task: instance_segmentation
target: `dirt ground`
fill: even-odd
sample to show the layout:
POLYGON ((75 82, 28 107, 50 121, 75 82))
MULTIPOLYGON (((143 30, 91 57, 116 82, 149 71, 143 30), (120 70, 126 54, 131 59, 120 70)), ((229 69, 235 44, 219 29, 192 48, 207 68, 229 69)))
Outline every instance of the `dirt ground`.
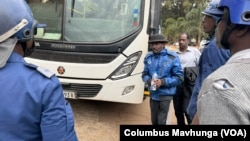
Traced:
MULTIPOLYGON (((130 104, 116 103, 99 101, 77 100, 69 100, 72 106, 74 112, 75 120, 75 127, 79 140, 80 141, 119 141, 119 128, 121 124, 133 124, 133 125, 137 124, 150 125, 149 99, 147 97, 142 104, 130 104)), ((173 109, 171 104, 169 117, 168 124, 175 124, 175 118, 173 114, 173 109)))

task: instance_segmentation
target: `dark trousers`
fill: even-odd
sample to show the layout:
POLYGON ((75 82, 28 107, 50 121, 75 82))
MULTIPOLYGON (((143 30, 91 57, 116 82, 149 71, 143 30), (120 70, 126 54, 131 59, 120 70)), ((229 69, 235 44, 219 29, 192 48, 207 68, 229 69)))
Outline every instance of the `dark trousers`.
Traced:
POLYGON ((171 100, 166 100, 160 101, 152 100, 150 97, 150 103, 151 119, 152 125, 166 125, 167 118, 168 116, 169 108, 171 100))
POLYGON ((184 93, 187 92, 183 84, 177 87, 176 95, 174 95, 173 100, 173 104, 175 112, 175 115, 177 119, 177 125, 186 125, 185 119, 187 122, 187 124, 191 124, 192 121, 187 112, 187 107, 189 103, 191 97, 191 93, 190 95, 184 93))

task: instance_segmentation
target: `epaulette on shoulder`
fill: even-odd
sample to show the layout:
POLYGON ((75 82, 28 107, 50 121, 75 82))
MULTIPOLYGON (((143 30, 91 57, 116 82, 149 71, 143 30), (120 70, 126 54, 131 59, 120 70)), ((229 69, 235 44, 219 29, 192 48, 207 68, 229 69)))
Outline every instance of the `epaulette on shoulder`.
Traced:
POLYGON ((177 57, 177 53, 173 51, 169 50, 168 49, 167 54, 169 57, 170 58, 173 60, 177 57))
POLYGON ((33 65, 35 64, 25 63, 25 65, 31 68, 34 68, 35 69, 40 73, 48 78, 50 78, 55 74, 48 69, 40 66, 33 65))
POLYGON ((49 78, 51 78, 54 74, 54 73, 47 69, 43 67, 39 66, 38 68, 37 66, 37 71, 44 75, 45 76, 49 78))

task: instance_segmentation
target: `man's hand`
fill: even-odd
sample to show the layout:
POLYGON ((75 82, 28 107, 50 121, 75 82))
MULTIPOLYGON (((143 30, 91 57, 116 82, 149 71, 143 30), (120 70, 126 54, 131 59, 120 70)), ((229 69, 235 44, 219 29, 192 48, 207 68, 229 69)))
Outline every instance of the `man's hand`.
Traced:
POLYGON ((156 79, 155 81, 154 79, 154 83, 155 83, 157 88, 159 88, 162 84, 160 79, 156 79))

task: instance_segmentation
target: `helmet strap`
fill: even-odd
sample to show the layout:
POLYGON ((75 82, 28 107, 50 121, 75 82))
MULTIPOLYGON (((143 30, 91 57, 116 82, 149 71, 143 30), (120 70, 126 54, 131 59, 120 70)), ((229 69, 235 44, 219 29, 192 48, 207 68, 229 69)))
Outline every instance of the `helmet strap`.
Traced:
POLYGON ((228 9, 226 9, 225 12, 226 12, 222 18, 222 21, 226 22, 226 28, 221 38, 221 46, 222 44, 223 48, 228 49, 230 49, 230 45, 228 41, 231 34, 234 30, 235 29, 235 25, 231 23, 230 17, 228 9))
POLYGON ((230 49, 230 44, 228 42, 229 37, 234 29, 230 26, 228 25, 225 30, 222 36, 221 41, 221 45, 226 49, 230 49))
POLYGON ((226 9, 225 12, 226 12, 222 18, 222 21, 226 22, 226 28, 222 36, 221 41, 221 45, 224 47, 222 48, 229 49, 230 49, 230 45, 228 41, 231 34, 236 28, 236 25, 231 23, 230 16, 228 9, 226 9))

